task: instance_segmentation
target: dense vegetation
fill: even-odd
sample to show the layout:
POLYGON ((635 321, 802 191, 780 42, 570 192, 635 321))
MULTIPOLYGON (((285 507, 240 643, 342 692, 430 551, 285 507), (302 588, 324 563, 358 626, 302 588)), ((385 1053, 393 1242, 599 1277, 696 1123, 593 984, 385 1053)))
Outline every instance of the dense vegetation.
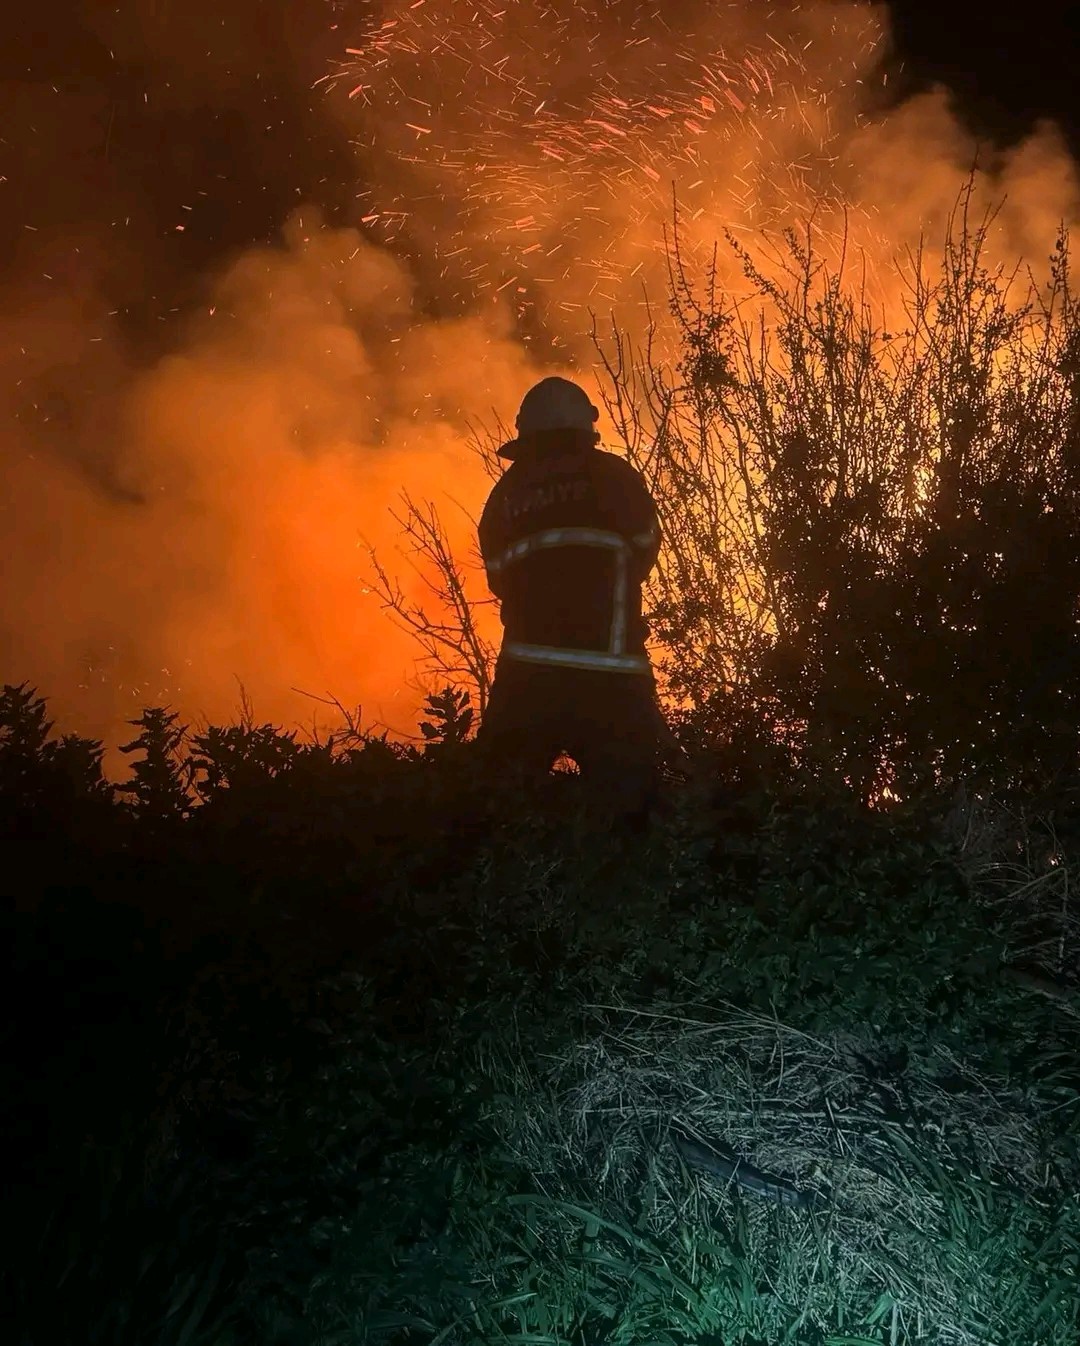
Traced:
POLYGON ((100 744, 54 733, 43 698, 23 684, 0 691, 0 812, 7 949, 3 1108, 13 1249, 2 1289, 18 1346, 233 1346, 685 1343, 714 1346, 922 1344, 1071 1346, 1080 1332, 1080 1034, 1076 628, 1080 581, 1077 319, 1063 238, 1048 282, 1021 295, 983 260, 988 228, 966 224, 933 281, 914 263, 908 327, 887 333, 799 239, 789 238, 776 276, 744 258, 779 335, 769 349, 716 291, 699 299, 673 258, 674 366, 617 338, 607 352, 615 423, 658 495, 669 545, 648 598, 674 733, 660 809, 645 833, 599 832, 571 773, 530 792, 478 770, 468 741, 489 673, 463 570, 445 548, 434 512, 408 501, 402 523, 447 601, 436 617, 396 604, 451 685, 429 699, 415 747, 347 727, 315 742, 254 718, 192 734, 168 708, 148 708, 133 725, 130 780, 118 788, 102 777, 100 744), (743 1164, 704 1172, 678 1137, 743 1164))
POLYGON ((477 775, 454 732, 461 701, 443 697, 423 751, 372 739, 310 744, 251 721, 189 737, 167 712, 141 717, 132 784, 115 799, 96 773, 92 745, 51 738, 42 701, 24 687, 3 692, 0 749, 9 945, 5 1133, 16 1249, 4 1272, 22 1343, 551 1342, 1072 1342, 1080 1323, 1078 999, 1067 981, 1079 945, 1068 885, 1080 852, 1080 818, 1064 792, 1026 813, 973 798, 877 812, 812 780, 721 789, 700 759, 691 780, 669 780, 663 813, 644 837, 599 837, 579 823, 576 779, 553 777, 547 797, 524 797, 477 775), (669 1137, 673 1126, 824 1198, 820 1210, 795 1210, 683 1167, 669 1137))
POLYGON ((1044 275, 992 263, 995 215, 975 221, 967 191, 936 257, 918 255, 870 287, 850 255, 830 266, 817 252, 813 231, 755 255, 734 243, 755 303, 725 295, 716 282, 699 295, 674 254, 671 312, 678 358, 672 366, 618 338, 606 353, 616 424, 660 501, 668 547, 651 595, 653 623, 673 691, 692 706, 704 731, 750 720, 802 765, 841 776, 867 798, 886 787, 902 795, 946 782, 1042 782, 1077 768, 1076 726, 1080 713, 1077 613, 1080 596, 1080 303, 1072 291, 1068 235, 1061 233, 1044 275))

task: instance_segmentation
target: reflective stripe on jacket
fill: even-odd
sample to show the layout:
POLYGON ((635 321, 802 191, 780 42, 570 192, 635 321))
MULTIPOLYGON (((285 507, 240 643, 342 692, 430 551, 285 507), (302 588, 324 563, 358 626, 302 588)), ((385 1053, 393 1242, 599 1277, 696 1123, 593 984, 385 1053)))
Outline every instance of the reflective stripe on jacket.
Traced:
POLYGON ((645 650, 646 629, 641 614, 641 585, 655 562, 660 540, 655 507, 640 475, 623 460, 590 447, 569 452, 519 457, 494 487, 480 522, 481 547, 490 586, 501 601, 505 633, 502 655, 521 662, 613 672, 648 673, 651 669, 645 650))

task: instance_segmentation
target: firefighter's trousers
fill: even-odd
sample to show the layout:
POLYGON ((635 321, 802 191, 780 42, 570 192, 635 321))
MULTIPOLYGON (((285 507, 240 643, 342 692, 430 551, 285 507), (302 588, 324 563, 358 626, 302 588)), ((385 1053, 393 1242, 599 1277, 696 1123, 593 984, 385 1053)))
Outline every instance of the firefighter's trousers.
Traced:
POLYGON ((488 703, 477 737, 477 748, 486 766, 528 783, 542 779, 562 753, 571 758, 578 767, 589 798, 603 813, 634 826, 643 825, 655 798, 661 748, 668 736, 651 674, 598 671, 528 664, 503 656, 499 660, 488 703))

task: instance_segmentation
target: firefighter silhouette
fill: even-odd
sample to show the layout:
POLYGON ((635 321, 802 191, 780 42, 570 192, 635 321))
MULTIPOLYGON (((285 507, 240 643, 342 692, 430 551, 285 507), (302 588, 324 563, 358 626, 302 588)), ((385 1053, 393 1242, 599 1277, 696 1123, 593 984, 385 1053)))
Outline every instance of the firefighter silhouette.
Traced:
POLYGON ((655 504, 640 474, 624 460, 599 448, 598 412, 583 389, 568 380, 550 376, 527 391, 516 418, 517 436, 498 451, 511 464, 493 488, 479 523, 479 541, 490 589, 499 601, 504 634, 490 697, 476 741, 487 759, 532 779, 545 776, 562 753, 573 759, 593 799, 629 822, 644 821, 655 791, 660 747, 666 736, 645 641, 641 587, 657 560, 661 537, 655 504))

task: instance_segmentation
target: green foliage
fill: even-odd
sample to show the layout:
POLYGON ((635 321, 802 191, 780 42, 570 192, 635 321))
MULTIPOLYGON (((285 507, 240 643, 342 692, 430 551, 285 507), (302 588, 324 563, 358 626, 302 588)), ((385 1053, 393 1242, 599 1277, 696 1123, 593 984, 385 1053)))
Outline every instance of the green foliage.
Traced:
POLYGON ((94 1346, 188 1346, 221 1341, 231 1319, 230 1283, 237 1275, 210 1209, 198 1202, 192 1173, 175 1172, 165 1181, 148 1186, 143 1169, 144 1138, 135 1124, 125 1119, 123 1135, 111 1146, 88 1140, 82 1145, 75 1172, 63 1175, 68 1185, 63 1194, 55 1177, 39 1215, 40 1229, 32 1246, 19 1250, 21 1276, 5 1303, 5 1317, 20 1346, 75 1340, 94 1346))
MULTIPOLYGON (((995 867, 973 878, 936 805, 874 812, 822 779, 756 772, 739 792, 698 785, 672 789, 666 818, 637 840, 591 833, 571 777, 531 800, 472 775, 468 755, 404 753, 383 739, 312 747, 255 721, 193 737, 183 758, 177 723, 164 713, 140 725, 200 793, 128 900, 139 906, 126 926, 102 916, 115 880, 40 913, 43 931, 76 944, 81 970, 55 956, 25 965, 15 992, 27 1004, 30 979, 52 965, 58 987, 44 996, 120 1045, 135 1003, 153 1048, 143 1060, 121 1046, 116 1081, 141 1078, 150 1108, 115 1104, 147 1119, 144 1132, 111 1118, 106 1090, 83 1144, 55 1137, 46 1149, 73 1179, 27 1182, 18 1202, 26 1238, 9 1300, 39 1330, 16 1340, 67 1340, 76 1314, 88 1340, 197 1346, 530 1342, 920 1342, 935 1325, 1017 1341, 1036 1323, 1048 1346, 1075 1339, 1079 1136, 1068 1103, 1080 1082, 1058 1007, 996 980, 1000 963, 1032 940, 1032 901, 1057 873, 1033 833, 999 823, 995 867), (810 1157, 825 1167, 835 1206, 812 1217, 685 1176, 661 1141, 676 1113, 807 1185, 810 1157), (88 989, 106 948, 126 996, 112 1001, 88 989), (1002 891, 1001 856, 1028 856, 1023 901, 1002 891), (144 986, 172 983, 156 1018, 144 986), (164 918, 158 955, 141 928, 164 918), (162 908, 162 883, 172 873, 176 896, 162 908)), ((1072 939, 1050 892, 1038 906, 1038 940, 1072 939)), ((100 1058, 84 1046, 49 1076, 70 1095, 77 1061, 100 1058)), ((43 744, 38 707, 23 738, 43 744)), ((102 1099, 102 1068, 84 1086, 102 1099)))

